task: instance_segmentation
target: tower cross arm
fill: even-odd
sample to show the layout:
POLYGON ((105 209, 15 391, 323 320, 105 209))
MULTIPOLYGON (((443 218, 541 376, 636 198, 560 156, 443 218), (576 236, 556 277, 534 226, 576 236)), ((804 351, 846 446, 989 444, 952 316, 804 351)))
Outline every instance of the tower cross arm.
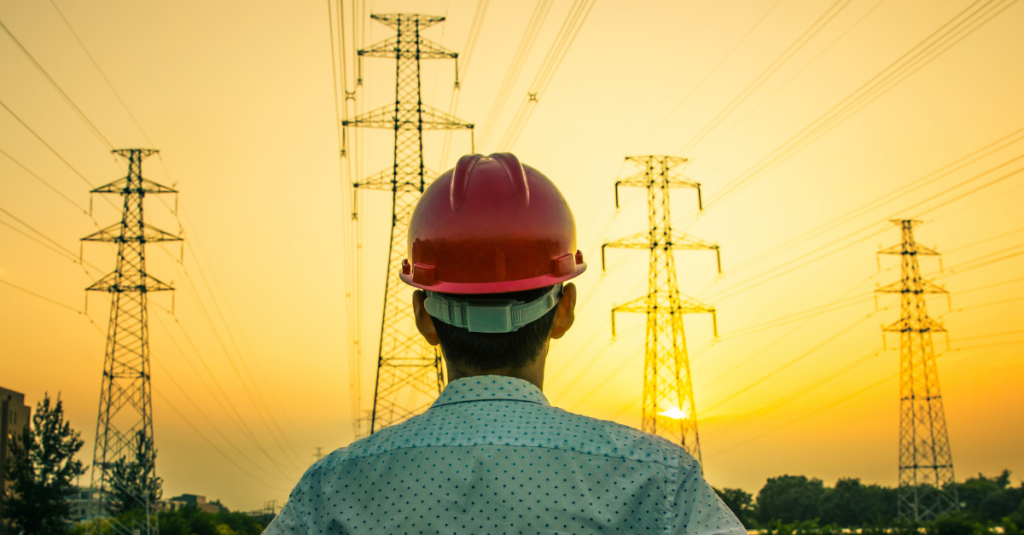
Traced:
POLYGON ((86 288, 86 291, 112 292, 142 292, 173 291, 174 287, 155 278, 147 274, 143 274, 142 280, 142 284, 125 284, 123 278, 119 276, 118 272, 115 270, 86 288))
MULTIPOLYGON (((388 105, 368 112, 349 120, 343 121, 341 125, 367 128, 394 129, 401 124, 402 119, 406 114, 396 113, 395 105, 388 105)), ((470 129, 474 128, 474 124, 464 122, 452 115, 427 105, 420 105, 419 113, 416 122, 411 124, 421 124, 424 130, 443 130, 470 129)))
POLYGON ((133 189, 131 182, 127 177, 116 180, 107 184, 91 190, 91 193, 114 193, 118 194, 139 193, 152 194, 179 193, 176 189, 168 187, 144 178, 141 179, 141 186, 133 189))
POLYGON ((648 296, 643 296, 621 305, 614 306, 611 310, 611 331, 613 340, 616 336, 616 329, 615 316, 617 312, 647 313, 647 302, 648 296))
POLYGON ((946 328, 938 321, 930 317, 925 317, 922 321, 916 322, 908 318, 902 318, 891 324, 883 327, 883 332, 947 332, 946 328))
POLYGON ((919 288, 910 287, 901 280, 876 289, 876 293, 907 293, 930 294, 949 294, 948 290, 926 279, 919 279, 919 288))
POLYGON ((87 236, 80 241, 106 242, 152 242, 183 241, 182 237, 165 231, 147 223, 143 223, 143 234, 139 236, 129 236, 127 237, 122 234, 123 225, 120 223, 116 223, 87 236))
POLYGON ((877 254, 896 255, 911 254, 921 256, 939 256, 942 254, 933 249, 916 243, 913 243, 908 246, 905 244, 900 244, 879 250, 877 254))
POLYGON ((449 50, 431 41, 421 38, 412 42, 399 42, 399 37, 395 36, 374 44, 367 48, 358 50, 357 55, 362 57, 393 58, 403 57, 423 60, 430 59, 454 59, 458 58, 458 53, 449 50))

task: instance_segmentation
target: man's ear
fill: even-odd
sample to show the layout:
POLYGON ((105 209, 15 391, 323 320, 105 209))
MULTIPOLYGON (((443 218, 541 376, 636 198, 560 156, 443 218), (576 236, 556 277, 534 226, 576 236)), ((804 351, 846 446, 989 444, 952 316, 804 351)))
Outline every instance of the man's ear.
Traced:
POLYGON ((561 299, 556 307, 556 311, 549 336, 553 339, 560 339, 570 329, 574 322, 574 311, 577 297, 576 288, 573 283, 569 283, 564 286, 561 299))
POLYGON ((418 330, 424 338, 430 345, 435 346, 439 344, 439 340, 433 322, 432 318, 425 309, 425 292, 421 290, 416 290, 413 294, 413 306, 416 326, 418 330))

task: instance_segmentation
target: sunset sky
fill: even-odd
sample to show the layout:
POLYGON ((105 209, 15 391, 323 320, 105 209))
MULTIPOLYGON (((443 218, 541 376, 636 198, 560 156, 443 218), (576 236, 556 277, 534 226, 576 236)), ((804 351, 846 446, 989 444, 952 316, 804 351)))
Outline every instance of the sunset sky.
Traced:
MULTIPOLYGON (((335 95, 355 91, 349 114, 394 102, 394 60, 365 58, 358 89, 354 50, 394 35, 369 13, 414 12, 447 16, 424 36, 460 54, 457 117, 476 124, 476 152, 510 151, 554 180, 574 210, 588 271, 580 278, 576 326, 552 347, 545 392, 554 405, 590 416, 639 426, 643 352, 643 316, 618 316, 619 338, 612 343, 608 309, 645 293, 647 257, 644 251, 609 251, 609 271, 601 273, 599 244, 646 229, 646 201, 640 190, 623 190, 621 210, 614 209, 613 183, 632 172, 625 155, 670 154, 691 158, 683 174, 701 183, 706 210, 698 215, 692 191, 672 191, 676 228, 721 246, 723 275, 716 275, 713 252, 676 252, 681 291, 717 308, 718 342, 705 315, 685 318, 706 473, 712 485, 757 491, 768 477, 790 474, 896 484, 898 435, 898 337, 880 331, 900 315, 896 296, 873 297, 873 289, 899 279, 899 258, 875 253, 900 241, 890 218, 921 219, 916 238, 944 256, 922 259, 922 272, 951 293, 929 299, 929 312, 950 331, 935 342, 957 479, 1010 468, 1016 485, 1024 473, 1024 210, 1024 5, 1014 0, 800 0, 596 2, 512 146, 501 143, 575 3, 553 0, 517 77, 508 75, 537 4, 497 0, 343 1, 345 47, 337 45, 337 2, 10 1, 0 4, 0 20, 61 89, 56 89, 5 31, 0 36, 0 166, 0 386, 25 393, 32 406, 46 393, 61 394, 69 420, 86 441, 80 458, 92 458, 110 296, 83 289, 115 266, 113 247, 85 243, 83 265, 78 265, 79 239, 119 219, 119 198, 89 197, 88 190, 125 175, 125 165, 109 148, 157 147, 161 154, 144 161, 144 176, 181 190, 176 218, 173 196, 147 197, 147 222, 185 235, 184 253, 178 244, 148 246, 148 271, 179 290, 149 297, 155 431, 165 498, 189 492, 219 499, 232 510, 251 510, 274 498, 281 505, 318 448, 329 451, 352 442, 355 418, 371 407, 388 243, 390 200, 385 192, 362 193, 358 228, 352 223, 350 181, 390 166, 392 132, 367 130, 350 160, 340 160, 335 95), (475 12, 483 16, 477 40, 469 39, 475 12), (507 103, 496 100, 508 78, 507 103)), ((422 69, 422 101, 447 112, 453 99, 454 62, 429 60, 422 69)), ((444 133, 430 132, 424 141, 427 166, 441 172, 470 150, 470 134, 458 131, 443 162, 444 133)))

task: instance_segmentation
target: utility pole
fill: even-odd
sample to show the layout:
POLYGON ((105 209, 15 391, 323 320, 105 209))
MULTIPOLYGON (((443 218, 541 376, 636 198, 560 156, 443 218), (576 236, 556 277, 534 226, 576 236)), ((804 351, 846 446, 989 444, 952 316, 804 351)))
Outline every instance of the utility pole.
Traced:
POLYGON ((473 129, 473 125, 422 103, 420 61, 426 59, 456 59, 459 55, 421 37, 422 31, 443 21, 445 17, 414 14, 373 14, 371 18, 395 30, 397 35, 357 52, 361 65, 362 57, 396 58, 395 102, 344 122, 344 126, 394 130, 394 161, 391 167, 354 184, 357 191, 362 189, 390 191, 392 195, 392 222, 373 409, 370 425, 370 433, 403 421, 425 410, 445 386, 440 353, 423 340, 414 327, 411 297, 399 277, 402 261, 407 258, 408 227, 412 212, 421 194, 437 175, 425 168, 423 154, 423 130, 473 129))
POLYGON ((902 231, 902 244, 880 250, 878 254, 901 255, 901 281, 877 289, 881 293, 896 293, 901 295, 901 316, 899 320, 883 328, 884 332, 900 333, 900 429, 898 515, 901 519, 919 522, 929 521, 947 511, 959 509, 959 505, 932 334, 946 332, 944 326, 927 314, 925 294, 948 294, 947 290, 921 277, 918 256, 939 256, 936 251, 915 242, 913 228, 920 220, 892 220, 902 231))
MULTIPOLYGON (((110 293, 111 302, 91 478, 91 485, 99 494, 96 514, 104 516, 109 499, 111 467, 115 461, 126 457, 130 463, 135 461, 135 450, 140 441, 153 439, 153 428, 147 298, 148 292, 171 291, 173 287, 148 274, 145 265, 145 243, 183 240, 179 237, 144 222, 143 201, 147 194, 179 193, 173 189, 143 178, 141 170, 143 159, 159 151, 153 149, 119 149, 112 152, 128 160, 128 175, 90 192, 118 194, 123 197, 122 220, 82 239, 87 242, 112 242, 117 244, 116 269, 91 285, 85 290, 110 293)), ((150 534, 155 528, 154 509, 157 504, 149 502, 148 493, 143 499, 147 511, 145 530, 150 534)), ((155 465, 144 472, 154 478, 155 465)))
POLYGON ((615 337, 615 312, 636 312, 647 314, 642 411, 642 430, 661 436, 683 447, 700 462, 701 454, 692 381, 682 315, 690 313, 711 313, 716 337, 717 324, 715 308, 680 295, 677 283, 673 249, 714 250, 718 258, 718 270, 721 274, 720 246, 672 231, 669 190, 673 188, 692 188, 697 190, 698 205, 701 210, 700 185, 673 172, 674 168, 687 162, 687 158, 649 155, 626 157, 627 160, 643 170, 615 183, 615 200, 618 209, 618 188, 622 186, 647 188, 649 226, 648 231, 602 245, 602 270, 605 270, 605 248, 649 249, 650 253, 647 295, 612 308, 612 336, 615 337))

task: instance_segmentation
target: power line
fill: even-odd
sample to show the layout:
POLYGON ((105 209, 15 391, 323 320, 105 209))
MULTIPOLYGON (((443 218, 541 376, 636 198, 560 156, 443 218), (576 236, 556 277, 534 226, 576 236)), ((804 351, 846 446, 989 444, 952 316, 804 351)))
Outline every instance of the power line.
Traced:
POLYGON ((485 146, 505 105, 540 32, 541 28, 547 17, 553 4, 553 0, 538 0, 533 12, 508 69, 481 129, 480 139, 481 147, 485 146))
POLYGON ((783 0, 778 0, 769 7, 755 23, 740 39, 719 61, 705 76, 702 80, 695 85, 691 90, 676 106, 672 111, 668 113, 659 125, 642 141, 634 152, 638 151, 659 131, 665 126, 668 122, 718 70, 746 40, 760 26, 783 0))
POLYGON ((40 182, 56 194, 86 215, 88 215, 88 210, 74 201, 47 181, 31 170, 8 153, 2 149, 0 149, 0 154, 2 154, 22 169, 31 176, 40 182))
POLYGON ((756 179, 789 158, 912 75, 1001 13, 1017 0, 977 0, 963 10, 812 122, 734 179, 708 203, 708 207, 719 204, 756 179), (984 1, 984 6, 974 8, 984 1))
POLYGON ((38 298, 60 307, 74 312, 82 316, 82 311, 70 306, 47 297, 5 280, 0 279, 0 283, 4 284, 20 291, 38 298))
POLYGON ((515 144, 547 88, 575 40, 597 0, 575 0, 552 46, 549 50, 541 66, 524 99, 517 110, 506 132, 499 143, 499 150, 510 150, 515 144))
POLYGON ((771 434, 838 405, 896 378, 898 374, 895 374, 886 378, 863 389, 857 391, 831 404, 822 407, 780 426, 726 449, 713 453, 709 458, 723 454, 753 442, 771 434))
POLYGON ((89 180, 62 156, 57 151, 29 126, 5 104, 0 100, 0 107, 2 107, 36 138, 39 141, 56 156, 84 182, 92 189, 95 187, 89 180))
POLYGON ((158 390, 156 392, 171 409, 190 427, 216 451, 233 465, 254 480, 272 489, 283 491, 287 491, 287 489, 275 486, 260 479, 239 464, 231 457, 226 454, 204 434, 186 417, 158 390))
MULTIPOLYGON (((197 259, 196 265, 212 299, 216 310, 238 355, 244 369, 256 393, 256 396, 261 402, 275 428, 297 458, 302 459, 291 442, 281 429, 277 420, 262 394, 262 390, 258 387, 241 350, 229 326, 206 277, 205 272, 198 261, 199 257, 193 249, 193 253, 197 259)), ((252 350, 247 338, 240 326, 223 289, 201 242, 193 232, 193 239, 199 248, 199 252, 210 268, 210 274, 225 303, 225 307, 234 319, 243 342, 249 347, 251 357, 263 377, 268 389, 276 397, 272 384, 267 377, 259 361, 252 350)), ((182 213, 190 227, 194 230, 186 210, 182 207, 182 213)), ((286 414, 286 418, 290 423, 291 419, 286 414)), ((188 249, 192 250, 190 240, 188 249)), ((293 423, 292 425, 297 431, 297 427, 293 423)))
POLYGON ((823 29, 850 4, 851 0, 837 0, 792 43, 778 56, 767 67, 721 110, 679 150, 677 154, 686 153, 702 140, 755 92, 761 87, 791 59, 799 52, 823 29))
POLYGON ((708 150, 741 124, 785 87, 819 59, 835 45, 845 38, 850 32, 856 28, 882 5, 887 0, 880 0, 857 20, 821 50, 788 78, 774 89, 758 103, 749 109, 743 116, 738 119, 730 126, 721 132, 715 139, 708 143, 700 150, 695 154, 702 154, 708 150))
POLYGON ((88 126, 96 137, 101 140, 108 150, 113 150, 113 146, 109 141, 95 125, 73 101, 41 65, 4 24, 0 20, 0 28, 2 28, 31 62, 44 76, 53 87, 86 125, 88 126))
MULTIPOLYGON (((181 385, 174 378, 163 364, 158 359, 156 363, 163 370, 165 375, 181 392, 213 429, 244 459, 271 477, 283 478, 283 476, 274 474, 267 470, 245 454, 223 431, 220 426, 214 423, 207 413, 201 408, 181 385)), ((157 315, 158 321, 167 334, 172 343, 175 347, 188 361, 188 357, 184 355, 184 351, 162 320, 157 315)), ((211 390, 207 389, 208 393, 213 394, 211 390)))
POLYGON ((66 26, 88 58, 134 123, 150 145, 154 146, 155 144, 143 128, 140 123, 115 88, 105 73, 94 58, 57 5, 54 0, 50 0, 51 4, 57 12, 66 26))

